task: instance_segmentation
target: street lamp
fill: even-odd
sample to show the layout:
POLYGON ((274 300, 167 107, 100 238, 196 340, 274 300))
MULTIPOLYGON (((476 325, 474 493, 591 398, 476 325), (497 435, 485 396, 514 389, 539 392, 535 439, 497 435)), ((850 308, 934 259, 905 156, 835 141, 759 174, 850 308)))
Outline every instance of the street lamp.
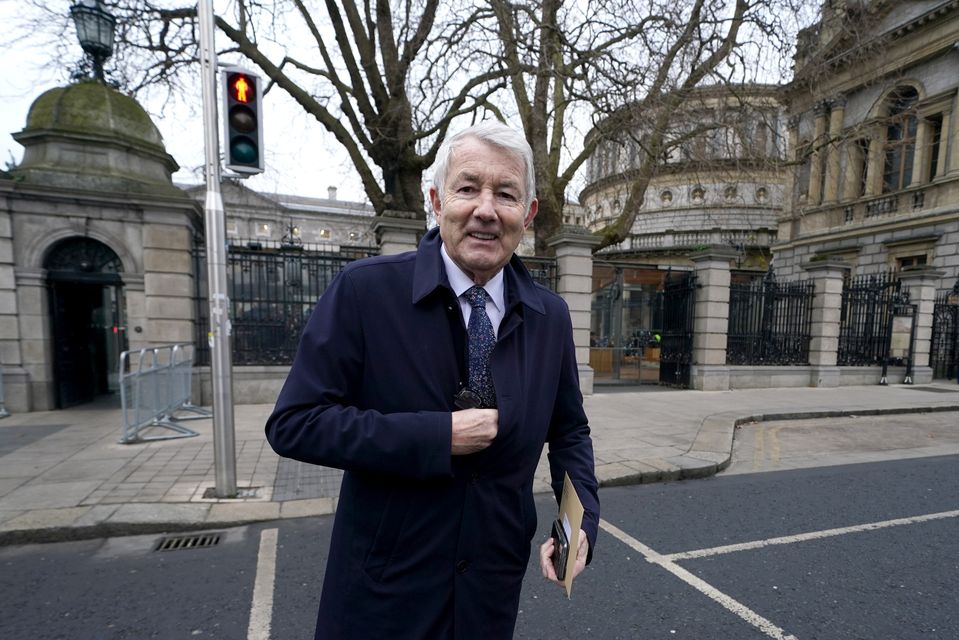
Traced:
POLYGON ((116 21, 115 17, 103 8, 99 0, 78 0, 70 9, 71 16, 76 26, 77 36, 83 50, 92 57, 94 65, 94 78, 99 81, 104 81, 103 62, 112 55, 116 21))

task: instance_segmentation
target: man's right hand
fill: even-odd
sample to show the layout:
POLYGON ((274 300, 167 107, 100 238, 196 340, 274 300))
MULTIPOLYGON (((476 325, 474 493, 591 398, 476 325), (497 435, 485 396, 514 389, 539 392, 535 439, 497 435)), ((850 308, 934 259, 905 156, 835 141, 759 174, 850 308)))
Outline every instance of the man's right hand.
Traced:
POLYGON ((498 411, 494 409, 465 409, 452 413, 452 428, 451 451, 452 455, 464 455, 474 453, 482 450, 489 446, 498 433, 498 411))

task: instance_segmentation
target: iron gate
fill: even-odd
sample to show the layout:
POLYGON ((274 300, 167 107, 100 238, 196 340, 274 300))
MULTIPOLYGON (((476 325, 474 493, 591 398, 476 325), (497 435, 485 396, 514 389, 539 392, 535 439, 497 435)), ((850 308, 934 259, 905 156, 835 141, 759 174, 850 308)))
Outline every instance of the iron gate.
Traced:
POLYGON ((662 328, 659 334, 661 348, 659 370, 661 384, 689 388, 692 359, 695 300, 695 292, 698 287, 696 275, 692 272, 674 273, 670 272, 666 276, 661 294, 662 306, 662 328))
POLYGON ((840 321, 840 331, 837 360, 839 366, 864 366, 885 364, 889 356, 893 314, 898 305, 909 304, 909 292, 902 289, 901 282, 895 273, 882 273, 857 277, 844 283, 842 294, 840 321))
POLYGON ((951 290, 939 292, 936 297, 934 308, 930 362, 933 372, 933 378, 950 379, 956 378, 959 383, 959 278, 956 282, 951 290))

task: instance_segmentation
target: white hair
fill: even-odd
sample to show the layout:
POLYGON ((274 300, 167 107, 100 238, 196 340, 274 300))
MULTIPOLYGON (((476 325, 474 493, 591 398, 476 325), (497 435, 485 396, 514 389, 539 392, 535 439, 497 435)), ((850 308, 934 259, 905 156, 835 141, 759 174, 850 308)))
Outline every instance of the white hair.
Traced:
POLYGON ((467 138, 474 138, 480 140, 503 150, 522 162, 525 172, 524 207, 528 209, 535 195, 535 178, 532 149, 523 135, 506 125, 494 120, 488 120, 472 126, 447 137, 441 145, 434 163, 433 184, 438 194, 442 195, 449 167, 449 160, 458 143, 467 138))

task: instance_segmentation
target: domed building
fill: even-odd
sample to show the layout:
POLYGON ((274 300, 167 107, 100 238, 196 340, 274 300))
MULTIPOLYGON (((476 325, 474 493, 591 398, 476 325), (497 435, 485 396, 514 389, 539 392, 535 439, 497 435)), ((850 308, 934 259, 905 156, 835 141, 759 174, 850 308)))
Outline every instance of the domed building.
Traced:
POLYGON ((13 411, 43 410, 72 406, 118 389, 118 354, 127 349, 153 344, 192 341, 194 313, 191 248, 202 223, 201 208, 170 180, 179 165, 166 151, 159 131, 137 101, 101 83, 87 81, 46 91, 31 106, 25 127, 13 137, 25 147, 22 163, 0 177, 0 318, 5 403, 13 411))
MULTIPOLYGON (((740 266, 765 268, 776 233, 783 197, 786 122, 778 85, 706 86, 695 91, 684 103, 669 133, 663 157, 652 178, 627 240, 605 249, 599 254, 606 258, 627 259, 664 266, 692 266, 685 256, 692 251, 710 246, 734 247, 741 252, 740 266)), ((651 120, 640 104, 635 106, 637 124, 614 140, 602 143, 587 165, 587 185, 579 195, 589 229, 597 230, 613 221, 621 212, 642 159, 641 148, 649 134, 643 124, 651 120)))
MULTIPOLYGON (((657 333, 662 313, 656 306, 668 270, 688 270, 694 266, 688 255, 707 248, 723 247, 735 250, 734 278, 747 279, 767 270, 782 208, 785 177, 785 117, 779 86, 754 84, 701 87, 690 94, 672 121, 662 157, 654 171, 627 239, 594 254, 591 359, 598 379, 656 381, 658 373, 644 361, 658 359, 657 333)), ((595 232, 614 222, 622 212, 645 155, 642 151, 651 133, 645 124, 653 119, 642 103, 631 106, 633 126, 625 128, 615 139, 601 142, 587 165, 587 185, 579 196, 586 227, 595 232)))

